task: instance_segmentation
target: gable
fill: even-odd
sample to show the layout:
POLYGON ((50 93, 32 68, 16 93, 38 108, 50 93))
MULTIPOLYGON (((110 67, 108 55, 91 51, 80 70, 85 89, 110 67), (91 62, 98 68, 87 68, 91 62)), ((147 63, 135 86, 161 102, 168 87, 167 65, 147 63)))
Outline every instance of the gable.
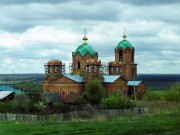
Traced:
POLYGON ((146 85, 143 81, 138 85, 141 86, 146 86, 146 85))
POLYGON ((51 83, 58 83, 62 84, 73 83, 83 83, 84 81, 81 76, 75 75, 64 75, 50 82, 51 83))
POLYGON ((127 83, 127 81, 120 75, 105 75, 104 78, 104 83, 127 83))
POLYGON ((77 83, 77 82, 64 76, 62 76, 58 78, 57 79, 50 82, 51 83, 58 83, 62 84, 69 83, 77 83))
POLYGON ((127 83, 127 82, 121 75, 119 78, 114 81, 114 83, 127 83))

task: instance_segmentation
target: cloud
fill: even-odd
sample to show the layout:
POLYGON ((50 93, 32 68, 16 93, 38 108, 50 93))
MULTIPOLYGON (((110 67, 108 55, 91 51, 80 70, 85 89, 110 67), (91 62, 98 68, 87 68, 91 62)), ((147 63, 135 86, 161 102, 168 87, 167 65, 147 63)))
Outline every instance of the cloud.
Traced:
POLYGON ((69 0, 0 0, 0 4, 3 5, 23 5, 21 4, 25 5, 23 4, 37 3, 42 3, 40 4, 47 3, 52 4, 65 3, 71 1, 69 0))
POLYGON ((56 23, 63 24, 64 20, 71 21, 81 21, 79 22, 86 21, 109 21, 118 20, 118 16, 117 12, 120 12, 118 8, 118 7, 111 9, 107 8, 110 6, 106 3, 102 3, 102 7, 97 4, 89 5, 83 5, 83 6, 79 3, 75 1, 76 2, 71 2, 71 4, 67 3, 55 4, 57 5, 46 4, 32 3, 24 5, 14 5, 2 6, 1 9, 3 12, 0 13, 0 16, 2 20, 0 23, 0 28, 5 30, 9 29, 11 31, 20 31, 28 29, 29 27, 33 27, 37 25, 43 25, 43 24, 47 25, 51 25, 52 23, 56 23))
POLYGON ((1 19, 0 26, 0 33, 1 65, 3 65, 1 72, 6 73, 11 72, 14 66, 16 68, 16 72, 44 72, 44 63, 51 59, 59 59, 66 63, 66 69, 72 61, 72 53, 82 42, 83 33, 83 28, 87 28, 88 43, 98 52, 100 60, 105 63, 114 60, 114 49, 121 40, 122 40, 123 28, 126 28, 127 39, 135 48, 135 60, 138 65, 138 73, 178 73, 180 72, 174 69, 178 69, 180 65, 180 45, 180 23, 179 25, 180 18, 179 14, 180 10, 179 5, 180 5, 179 1, 155 0, 150 1, 140 0, 127 1, 119 0, 105 0, 99 1, 89 0, 85 1, 79 0, 70 1, 61 0, 63 1, 56 0, 52 1, 48 0, 33 0, 29 1, 21 0, 10 0, 0 1, 1 10, 0 15, 1 19))

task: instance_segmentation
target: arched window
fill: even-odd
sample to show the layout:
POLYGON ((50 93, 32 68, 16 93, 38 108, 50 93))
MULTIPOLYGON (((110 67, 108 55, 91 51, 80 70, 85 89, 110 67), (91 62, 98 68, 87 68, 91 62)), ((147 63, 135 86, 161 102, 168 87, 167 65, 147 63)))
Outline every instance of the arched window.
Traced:
POLYGON ((134 62, 134 51, 133 49, 131 56, 131 62, 134 62))
POLYGON ((78 62, 78 69, 80 69, 80 62, 78 62))
POLYGON ((121 49, 119 52, 119 61, 122 62, 123 62, 123 51, 121 49))

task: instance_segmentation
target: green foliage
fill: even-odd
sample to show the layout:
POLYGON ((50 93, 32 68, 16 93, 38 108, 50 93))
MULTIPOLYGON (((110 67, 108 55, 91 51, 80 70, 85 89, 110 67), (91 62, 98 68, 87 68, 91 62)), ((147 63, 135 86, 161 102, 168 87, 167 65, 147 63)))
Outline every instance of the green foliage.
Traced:
POLYGON ((144 100, 150 101, 161 100, 163 99, 163 94, 165 93, 158 91, 152 91, 148 90, 146 93, 145 98, 144 96, 144 100))
POLYGON ((53 113, 54 112, 67 112, 69 110, 68 106, 67 106, 60 102, 53 102, 51 106, 49 108, 49 112, 53 113))
POLYGON ((77 97, 75 100, 75 104, 79 106, 81 106, 87 103, 85 99, 82 97, 77 97))
POLYGON ((132 108, 136 106, 136 102, 129 99, 130 98, 126 99, 126 98, 122 96, 112 95, 108 97, 101 100, 101 104, 102 108, 107 109, 121 109, 128 108, 132 108))
POLYGON ((29 112, 30 100, 25 94, 17 94, 19 95, 15 95, 15 97, 13 101, 12 102, 12 108, 13 112, 20 113, 25 113, 29 112))
POLYGON ((0 102, 0 112, 2 113, 6 113, 11 111, 12 109, 11 110, 12 106, 12 103, 10 102, 0 102))
POLYGON ((86 88, 85 89, 85 93, 88 98, 89 99, 91 103, 99 103, 102 97, 104 97, 104 90, 100 81, 96 79, 92 80, 90 80, 87 84, 86 88))
POLYGON ((43 102, 40 101, 34 104, 34 108, 36 112, 41 113, 45 112, 46 106, 43 102))
POLYGON ((180 101, 180 84, 177 83, 177 84, 172 85, 164 94, 164 100, 169 101, 178 101, 176 102, 180 101))
POLYGON ((157 101, 161 100, 170 101, 180 101, 180 84, 178 83, 177 83, 173 85, 167 90, 165 91, 153 91, 149 90, 147 91, 145 96, 144 99, 144 100, 151 101, 157 101))
POLYGON ((16 88, 22 90, 24 92, 42 92, 43 90, 43 86, 42 82, 28 81, 21 81, 17 83, 16 84, 16 88))

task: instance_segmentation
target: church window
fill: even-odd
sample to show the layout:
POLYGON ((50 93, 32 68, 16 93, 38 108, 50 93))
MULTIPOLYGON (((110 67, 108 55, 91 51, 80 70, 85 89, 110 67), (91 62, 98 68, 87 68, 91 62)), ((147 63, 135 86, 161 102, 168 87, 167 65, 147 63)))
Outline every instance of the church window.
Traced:
POLYGON ((119 69, 119 67, 116 67, 116 73, 118 73, 119 69))
POLYGON ((111 67, 111 73, 113 73, 113 67, 111 67))
POLYGON ((122 74, 122 67, 120 67, 120 74, 122 74))
POLYGON ((89 66, 89 72, 92 72, 92 66, 89 66))
POLYGON ((80 62, 78 62, 78 69, 80 69, 80 62))
POLYGON ((94 72, 97 72, 97 66, 94 66, 94 72))
POLYGON ((88 65, 86 71, 89 72, 90 72, 89 66, 88 65))
POLYGON ((55 73, 59 72, 58 71, 58 67, 56 66, 54 70, 55 73))
POLYGON ((119 61, 122 62, 123 60, 123 51, 121 49, 119 52, 119 61))
POLYGON ((134 51, 133 49, 131 56, 131 61, 134 62, 134 51))

